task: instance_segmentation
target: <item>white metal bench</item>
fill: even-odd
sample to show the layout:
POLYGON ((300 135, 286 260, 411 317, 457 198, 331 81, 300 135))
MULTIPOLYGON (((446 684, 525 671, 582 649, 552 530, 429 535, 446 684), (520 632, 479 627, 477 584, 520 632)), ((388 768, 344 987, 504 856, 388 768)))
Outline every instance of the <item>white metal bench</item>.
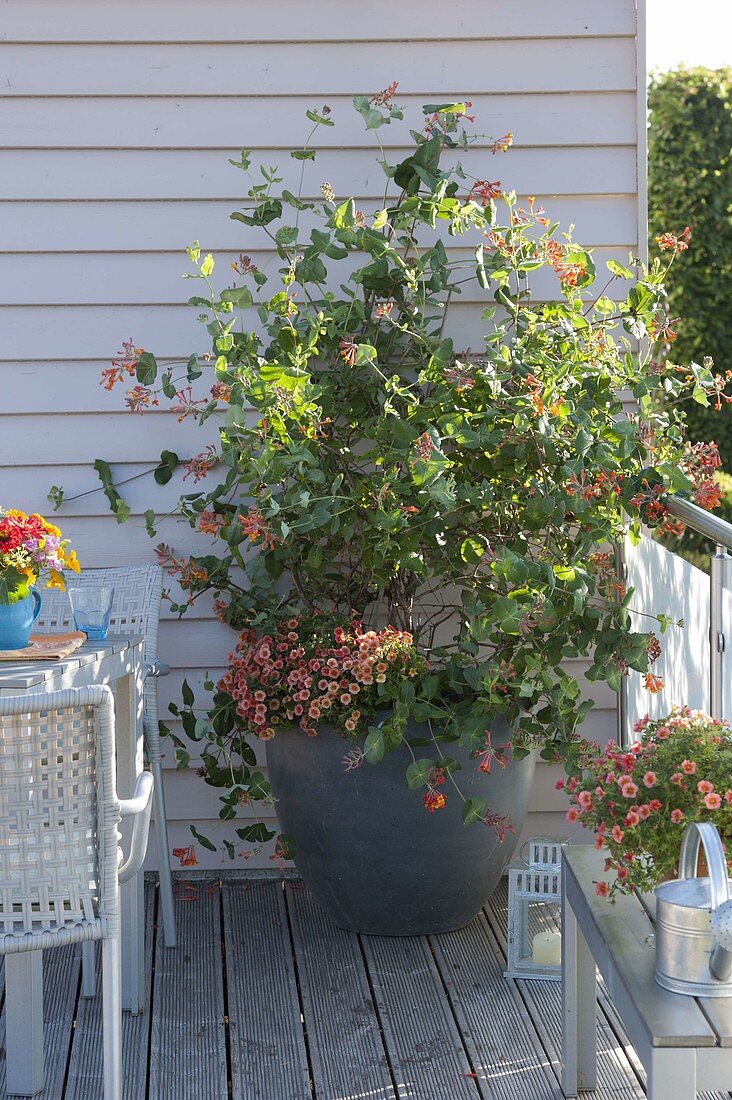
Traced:
POLYGON ((594 882, 603 878, 604 853, 591 846, 580 845, 564 849, 562 876, 562 916, 563 938, 562 967, 563 1014, 562 1057, 562 1088, 567 1098, 596 1087, 596 964, 604 978, 609 994, 648 1076, 648 1100, 694 1100, 697 1090, 732 1090, 732 998, 696 998, 669 992, 656 985, 653 906, 635 896, 620 896, 614 904, 596 894, 594 882))

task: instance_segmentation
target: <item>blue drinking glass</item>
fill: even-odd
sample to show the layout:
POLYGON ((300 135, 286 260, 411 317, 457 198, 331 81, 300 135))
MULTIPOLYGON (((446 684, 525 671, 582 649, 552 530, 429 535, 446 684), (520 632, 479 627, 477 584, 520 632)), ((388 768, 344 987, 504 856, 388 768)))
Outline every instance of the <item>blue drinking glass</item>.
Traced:
POLYGON ((79 631, 84 632, 89 640, 102 640, 106 638, 108 630, 114 594, 114 588, 110 586, 92 585, 86 585, 82 587, 69 588, 68 593, 71 603, 75 627, 79 631))

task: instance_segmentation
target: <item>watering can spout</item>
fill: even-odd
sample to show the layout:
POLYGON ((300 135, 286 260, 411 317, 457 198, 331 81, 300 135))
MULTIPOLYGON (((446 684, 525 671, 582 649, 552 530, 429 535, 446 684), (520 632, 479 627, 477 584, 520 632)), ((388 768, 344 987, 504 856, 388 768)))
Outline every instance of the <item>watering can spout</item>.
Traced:
POLYGON ((724 902, 713 911, 711 917, 713 940, 713 948, 710 960, 710 972, 717 981, 727 981, 732 975, 732 899, 724 902))

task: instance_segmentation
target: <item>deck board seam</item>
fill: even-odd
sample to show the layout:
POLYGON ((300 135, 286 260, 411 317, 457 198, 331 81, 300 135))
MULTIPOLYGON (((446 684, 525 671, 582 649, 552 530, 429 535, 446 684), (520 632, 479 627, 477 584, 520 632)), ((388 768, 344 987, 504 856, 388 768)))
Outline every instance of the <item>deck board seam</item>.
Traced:
POLYGON ((220 951, 222 975, 222 986, 224 1029, 227 1089, 227 1100, 233 1100, 233 1070, 232 1041, 230 1021, 226 939, 224 904, 224 892, 223 883, 220 883, 218 899, 219 905, 219 917, 220 951))
MULTIPOLYGON (((70 1032, 67 1045, 64 1073, 61 1088, 61 1097, 66 1097, 67 1086, 71 1067, 73 1046, 76 1035, 76 1028, 79 1006, 79 1000, 81 996, 82 974, 82 968, 80 964, 77 979, 77 985, 74 1003, 74 1009, 70 1025, 70 1032)), ((80 952, 80 946, 75 949, 80 952)))
POLYGON ((384 1027, 384 1023, 378 1001, 369 965, 368 957, 365 948, 362 935, 357 933, 355 937, 360 952, 371 999, 374 1011, 374 1015, 383 1047, 386 1066, 395 1096, 398 1100, 401 1092, 388 1044, 384 1027))
POLYGON ((147 1015, 147 1050, 144 1100, 149 1100, 151 1080, 153 1015, 154 996, 156 973, 156 953, 158 930, 158 921, 160 916, 159 901, 159 885, 157 881, 152 894, 152 909, 151 942, 150 947, 151 955, 150 985, 148 994, 147 1015))
POLYGON ((306 1022, 304 1001, 300 973, 299 961, 297 955, 289 897, 283 880, 281 887, 286 917, 288 942, 292 960, 305 1052, 307 1062, 310 1094, 313 1100, 318 1100, 315 1082, 316 1078, 311 1050, 310 1039, 306 1022))

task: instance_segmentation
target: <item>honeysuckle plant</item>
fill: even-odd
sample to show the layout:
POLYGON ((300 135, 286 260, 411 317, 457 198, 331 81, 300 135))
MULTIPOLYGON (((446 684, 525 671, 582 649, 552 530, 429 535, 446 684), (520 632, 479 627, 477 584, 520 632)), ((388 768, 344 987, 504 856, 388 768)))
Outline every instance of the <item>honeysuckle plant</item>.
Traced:
MULTIPOLYGON (((419 747, 409 784, 429 794, 445 774, 460 783, 450 744, 459 741, 471 750, 476 767, 491 767, 490 724, 494 714, 507 716, 515 756, 538 744, 542 757, 575 767, 581 747, 577 729, 590 707, 565 662, 587 657, 589 680, 604 679, 616 690, 629 667, 647 674, 658 649, 656 634, 632 629, 627 594, 615 568, 613 549, 627 532, 666 522, 665 493, 703 493, 713 478, 714 448, 692 450, 685 441, 683 401, 706 402, 725 388, 708 361, 678 369, 658 354, 675 333, 665 309, 664 276, 686 238, 668 234, 652 264, 610 262, 598 278, 592 254, 531 198, 521 199, 492 176, 513 135, 477 144, 467 103, 429 104, 411 134, 411 152, 392 164, 379 139, 383 127, 402 122, 392 88, 353 103, 373 137, 384 176, 384 202, 366 212, 318 176, 315 133, 334 124, 328 109, 307 112, 313 127, 306 145, 290 154, 299 165, 299 190, 289 190, 276 169, 254 168, 247 150, 233 164, 246 182, 243 206, 230 216, 244 228, 246 248, 271 248, 273 261, 261 271, 242 253, 220 281, 213 257, 196 243, 186 251, 199 292, 191 299, 209 343, 181 364, 158 364, 153 352, 129 344, 103 377, 108 388, 134 375, 126 403, 138 412, 167 399, 179 419, 216 420, 219 441, 187 463, 195 484, 180 498, 179 515, 213 541, 211 552, 187 557, 161 544, 158 557, 187 593, 181 612, 204 593, 214 592, 218 617, 243 637, 230 671, 199 704, 188 685, 178 714, 199 751, 205 780, 222 788, 222 818, 233 818, 241 804, 270 797, 250 740, 275 727, 269 711, 248 714, 233 688, 242 652, 277 638, 291 619, 309 661, 336 642, 335 630, 389 628, 409 638, 411 675, 368 686, 373 698, 344 729, 365 762, 374 764, 403 741, 409 718, 430 724, 430 745, 419 747), (482 328, 480 347, 450 335, 450 307, 469 287, 482 328), (537 275, 554 290, 534 296, 537 275), (378 701, 389 705, 386 719, 374 720, 378 701)), ((492 822, 490 807, 476 799, 464 802, 464 820, 492 822)), ((178 457, 165 451, 155 479, 168 480, 178 457)), ((265 840, 271 833, 260 824, 239 830, 243 840, 265 840)), ((259 685, 250 705, 268 708, 273 693, 259 685)), ((105 490, 117 511, 121 500, 104 469, 105 490)), ((327 709, 310 718, 312 729, 333 717, 327 709)), ((187 763, 190 743, 178 743, 179 759, 187 763)))

